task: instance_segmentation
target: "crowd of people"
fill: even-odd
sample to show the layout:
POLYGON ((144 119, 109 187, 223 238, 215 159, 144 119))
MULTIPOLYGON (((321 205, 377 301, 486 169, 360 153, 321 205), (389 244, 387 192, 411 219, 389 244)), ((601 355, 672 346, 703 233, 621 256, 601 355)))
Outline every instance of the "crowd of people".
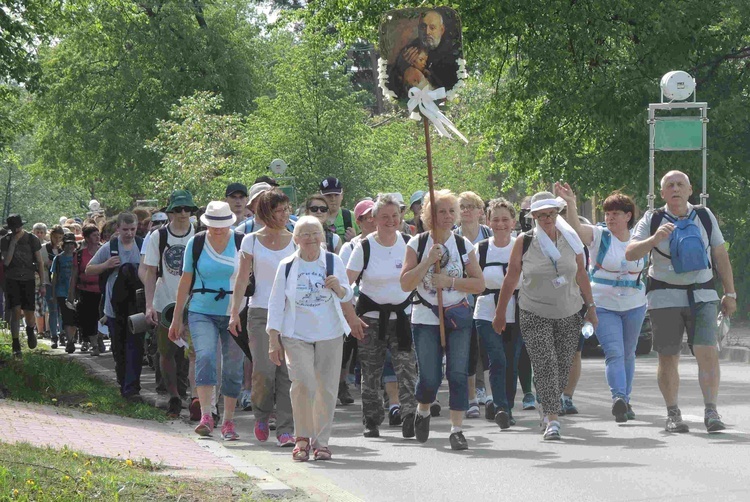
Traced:
POLYGON ((41 334, 75 352, 77 342, 95 357, 104 352, 103 333, 109 337, 122 396, 138 400, 144 356, 154 346, 158 384, 169 397, 167 415, 179 418, 185 399, 197 434, 208 437, 219 426, 223 440, 238 440, 234 417, 236 409, 253 412, 255 439, 265 443, 274 430, 278 447, 291 447, 294 461, 331 459, 330 443, 335 406, 352 404, 349 379, 353 376, 361 389, 363 436, 378 437, 387 415, 389 427, 400 426, 402 436, 428 442, 431 418, 442 413, 437 391, 447 379, 451 449, 468 449, 462 421, 483 415, 504 430, 514 426, 517 388, 521 384, 523 409, 538 409, 544 441, 561 439, 561 416, 578 413, 572 399, 578 378, 584 333, 594 330, 604 352, 612 415, 619 424, 636 418, 631 399, 638 337, 647 311, 653 327, 653 344, 659 358, 658 383, 667 408, 665 430, 672 433, 689 432, 678 405, 679 361, 685 331, 698 364, 708 433, 726 428, 717 411, 719 380, 716 319, 720 311, 729 317, 736 311, 736 295, 726 246, 716 218, 708 208, 691 204, 692 188, 686 174, 670 170, 661 180, 663 207, 640 216, 633 198, 616 190, 603 201, 601 225, 580 221, 574 190, 563 182, 523 200, 518 208, 503 197, 484 201, 474 192, 416 191, 407 203, 400 193, 385 193, 357 202, 352 212, 342 207, 344 192, 340 179, 325 178, 296 214, 290 200, 271 177, 260 177, 249 189, 242 183, 229 184, 223 200, 211 201, 201 210, 187 190, 175 190, 161 210, 124 212, 107 221, 97 206, 85 221, 66 220, 50 229, 38 222, 28 234, 20 215, 10 215, 1 241, 4 297, 13 336, 13 352, 20 355, 20 326, 24 319, 29 349, 41 334), (717 295, 715 272, 722 283, 723 297, 717 295))

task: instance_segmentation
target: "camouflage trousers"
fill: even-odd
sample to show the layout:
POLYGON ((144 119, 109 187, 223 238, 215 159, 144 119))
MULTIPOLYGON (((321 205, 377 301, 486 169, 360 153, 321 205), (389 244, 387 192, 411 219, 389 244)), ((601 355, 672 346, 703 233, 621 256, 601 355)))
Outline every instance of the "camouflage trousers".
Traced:
POLYGON ((358 341, 358 354, 361 366, 363 423, 368 424, 380 425, 384 420, 385 416, 381 388, 382 377, 386 354, 386 350, 390 349, 393 366, 398 380, 399 396, 402 416, 416 412, 415 390, 417 377, 416 358, 413 347, 406 351, 400 351, 398 347, 398 339, 396 333, 396 320, 389 320, 385 339, 379 339, 379 320, 372 318, 364 318, 369 327, 365 331, 365 339, 358 341))

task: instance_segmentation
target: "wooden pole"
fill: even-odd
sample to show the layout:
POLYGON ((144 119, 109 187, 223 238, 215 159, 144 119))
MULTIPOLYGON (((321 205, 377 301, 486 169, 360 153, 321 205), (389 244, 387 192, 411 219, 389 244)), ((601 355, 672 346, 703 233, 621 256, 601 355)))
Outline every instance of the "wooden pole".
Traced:
MULTIPOLYGON (((423 116, 423 120, 425 136, 427 165, 428 169, 428 181, 430 202, 431 218, 433 229, 432 231, 434 244, 436 244, 435 237, 436 234, 434 230, 437 219, 434 190, 434 184, 432 160, 431 143, 430 139, 429 122, 427 118, 423 116)), ((440 338, 442 348, 446 347, 442 292, 442 288, 437 288, 437 294, 439 318, 440 338)), ((440 260, 434 264, 434 273, 440 273, 440 260)))

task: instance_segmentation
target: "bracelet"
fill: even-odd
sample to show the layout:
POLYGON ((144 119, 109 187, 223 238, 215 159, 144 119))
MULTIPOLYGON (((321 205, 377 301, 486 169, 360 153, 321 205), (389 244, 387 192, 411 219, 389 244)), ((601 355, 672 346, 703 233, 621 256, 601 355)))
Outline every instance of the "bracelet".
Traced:
POLYGON ((452 281, 452 285, 451 288, 454 289, 455 289, 455 282, 456 278, 454 277, 453 277, 452 281))
POLYGON ((730 298, 735 299, 736 301, 737 297, 737 293, 725 293, 724 296, 730 298))

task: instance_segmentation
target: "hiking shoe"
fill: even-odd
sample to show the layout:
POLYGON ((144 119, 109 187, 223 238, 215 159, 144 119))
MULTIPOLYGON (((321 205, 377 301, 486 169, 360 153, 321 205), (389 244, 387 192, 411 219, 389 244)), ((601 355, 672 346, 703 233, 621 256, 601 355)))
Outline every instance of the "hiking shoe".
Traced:
POLYGON ((261 420, 256 420, 254 429, 254 433, 257 440, 261 442, 264 442, 268 440, 270 433, 269 427, 267 422, 259 421, 261 420))
POLYGON ((485 405, 487 400, 486 390, 483 388, 477 388, 476 391, 476 398, 479 405, 485 405))
POLYGON ((424 417, 417 413, 416 412, 414 424, 414 429, 415 435, 418 441, 422 443, 426 442, 429 437, 430 416, 424 417))
POLYGON ((627 406, 627 410, 626 415, 628 420, 635 420, 636 416, 636 415, 632 408, 630 404, 628 402, 627 406))
POLYGON ((99 353, 105 353, 106 351, 106 347, 104 343, 104 339, 103 338, 99 338, 98 341, 98 347, 99 353))
POLYGON ((71 338, 67 343, 65 348, 65 352, 69 354, 70 354, 74 353, 76 349, 74 341, 71 338))
POLYGON ((84 353, 88 352, 89 348, 89 342, 85 341, 81 344, 80 352, 83 353, 84 353))
POLYGON ((214 428, 214 420, 211 414, 203 414, 200 420, 200 423, 196 426, 195 431, 198 435, 203 436, 209 436, 212 432, 214 428))
POLYGON ((502 430, 506 429, 510 427, 510 415, 504 409, 500 409, 496 414, 495 418, 495 422, 502 430))
POLYGON ((678 409, 677 412, 673 414, 672 413, 668 414, 666 421, 665 430, 671 433, 685 433, 689 432, 689 428, 687 424, 682 421, 681 413, 678 409))
POLYGON ((189 406, 189 419, 194 422, 200 420, 201 416, 201 412, 199 399, 197 397, 193 397, 189 406))
POLYGON ((295 437, 288 433, 284 433, 277 437, 277 444, 276 442, 277 447, 291 447, 295 446, 295 437))
POLYGON ((526 393, 523 398, 522 405, 522 409, 525 410, 534 410, 536 407, 536 403, 535 398, 533 393, 526 393))
POLYGON ((436 400, 436 401, 431 404, 430 407, 430 414, 432 417, 436 417, 440 416, 441 408, 440 402, 436 400))
POLYGON ((488 420, 494 420, 495 415, 496 413, 496 409, 493 401, 491 400, 487 400, 485 406, 485 418, 488 420))
POLYGON ((613 403, 612 408, 612 415, 614 415, 616 423, 623 423, 628 421, 627 413, 628 411, 628 405, 622 397, 618 397, 613 403))
POLYGON ((236 433, 234 421, 229 420, 224 422, 221 429, 222 436, 223 440, 228 441, 234 441, 239 439, 239 435, 236 433))
POLYGON ((34 330, 32 326, 31 329, 27 328, 27 340, 28 348, 31 349, 35 349, 37 346, 37 338, 34 332, 34 330))
POLYGON ((399 426, 402 424, 401 409, 400 405, 397 405, 389 410, 389 426, 399 426))
POLYGON ((509 416, 509 424, 510 426, 514 426, 516 425, 516 421, 512 415, 512 412, 510 411, 508 412, 509 416))
POLYGON ((365 424, 365 428, 363 436, 367 438, 376 438, 380 437, 379 429, 378 425, 373 423, 369 422, 365 424))
POLYGON ((58 339, 57 337, 53 337, 52 340, 51 348, 53 349, 57 349, 58 347, 58 339))
POLYGON ((466 418, 479 418, 481 416, 478 404, 475 402, 469 404, 469 408, 468 409, 465 413, 466 418))
POLYGON ((23 357, 22 356, 20 341, 18 338, 13 338, 12 341, 12 349, 14 357, 19 358, 23 357))
POLYGON ((726 427, 717 411, 714 409, 710 409, 705 411, 704 422, 706 428, 709 433, 717 432, 726 429, 726 427))
POLYGON ((179 418, 181 411, 182 403, 179 397, 173 397, 169 399, 167 411, 166 413, 167 417, 174 419, 179 418))
POLYGON ((560 425, 559 421, 553 420, 548 423, 545 430, 543 437, 544 440, 561 440, 560 429, 560 425))
POLYGON ((241 391, 241 393, 237 402, 239 407, 244 411, 252 411, 251 394, 250 390, 245 389, 241 391))
POLYGON ((572 397, 564 396, 561 399, 561 403, 562 411, 561 415, 574 415, 579 413, 575 405, 573 404, 572 397))
POLYGON ((348 386, 345 381, 341 381, 339 385, 338 394, 338 399, 341 405, 348 405, 354 403, 354 400, 350 394, 348 386))
POLYGON ((449 439, 451 449, 456 450, 468 450, 468 444, 466 439, 461 431, 450 434, 449 439))
POLYGON ((415 413, 408 413, 402 417, 402 437, 407 438, 411 438, 415 436, 415 413))

